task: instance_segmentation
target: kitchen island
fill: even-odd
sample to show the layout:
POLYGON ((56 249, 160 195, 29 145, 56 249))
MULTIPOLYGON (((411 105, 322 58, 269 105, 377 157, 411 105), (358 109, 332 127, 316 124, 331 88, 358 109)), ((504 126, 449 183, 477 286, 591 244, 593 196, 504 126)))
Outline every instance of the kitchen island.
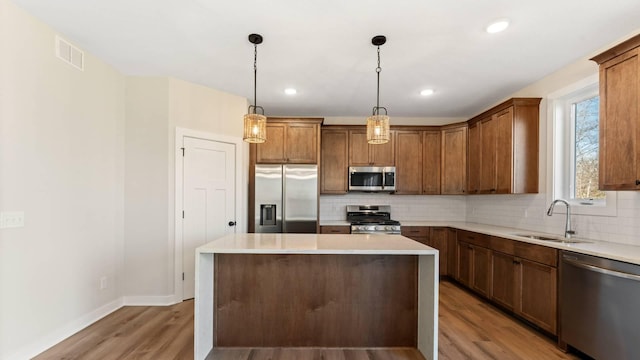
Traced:
POLYGON ((205 359, 214 347, 325 347, 348 348, 415 347, 428 359, 437 359, 438 309, 438 251, 399 235, 255 234, 231 234, 199 247, 196 256, 195 334, 195 359, 205 359))

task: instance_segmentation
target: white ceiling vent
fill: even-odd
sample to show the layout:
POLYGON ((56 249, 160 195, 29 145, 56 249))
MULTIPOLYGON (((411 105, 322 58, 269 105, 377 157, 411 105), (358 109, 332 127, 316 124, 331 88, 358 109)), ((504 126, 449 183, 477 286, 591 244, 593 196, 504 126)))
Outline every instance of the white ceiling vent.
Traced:
POLYGON ((72 45, 64 39, 56 35, 56 56, 60 59, 75 67, 80 70, 84 71, 84 52, 72 45))

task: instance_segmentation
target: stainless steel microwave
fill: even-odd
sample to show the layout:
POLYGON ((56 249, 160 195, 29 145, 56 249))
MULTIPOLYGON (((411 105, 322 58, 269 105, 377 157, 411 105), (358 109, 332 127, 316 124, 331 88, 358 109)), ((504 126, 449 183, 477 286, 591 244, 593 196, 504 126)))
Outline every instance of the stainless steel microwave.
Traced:
POLYGON ((396 181, 395 176, 395 167, 349 167, 349 191, 383 192, 391 192, 395 191, 395 185, 396 181))

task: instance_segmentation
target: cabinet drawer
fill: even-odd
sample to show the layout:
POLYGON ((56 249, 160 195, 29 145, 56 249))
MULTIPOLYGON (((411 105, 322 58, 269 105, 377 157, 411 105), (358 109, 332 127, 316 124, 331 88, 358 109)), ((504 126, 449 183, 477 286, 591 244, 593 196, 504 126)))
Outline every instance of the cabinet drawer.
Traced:
POLYGON ((508 239, 492 236, 490 242, 491 243, 490 248, 493 250, 506 254, 511 255, 515 255, 515 241, 508 239))
POLYGON ((488 235, 462 230, 458 230, 457 237, 458 241, 462 241, 467 243, 484 247, 490 247, 490 236, 488 235))
POLYGON ((557 267, 558 253, 556 249, 540 245, 531 244, 519 242, 516 242, 514 254, 518 257, 554 267, 557 267))
POLYGON ((402 226, 401 229, 401 233, 403 236, 410 237, 428 237, 429 231, 429 227, 419 226, 402 226))
POLYGON ((320 229, 320 233, 323 234, 350 234, 350 226, 321 226, 320 229))

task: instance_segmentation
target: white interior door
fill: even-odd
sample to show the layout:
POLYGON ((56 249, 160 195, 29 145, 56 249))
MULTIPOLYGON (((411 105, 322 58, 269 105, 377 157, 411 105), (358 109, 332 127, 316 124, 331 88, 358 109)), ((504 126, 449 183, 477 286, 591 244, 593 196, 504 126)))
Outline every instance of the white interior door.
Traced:
POLYGON ((183 299, 189 299, 194 297, 195 287, 195 249, 200 246, 229 233, 235 232, 235 169, 236 145, 227 143, 188 137, 183 137, 183 144, 184 148, 183 187, 184 214, 183 219, 183 299))

